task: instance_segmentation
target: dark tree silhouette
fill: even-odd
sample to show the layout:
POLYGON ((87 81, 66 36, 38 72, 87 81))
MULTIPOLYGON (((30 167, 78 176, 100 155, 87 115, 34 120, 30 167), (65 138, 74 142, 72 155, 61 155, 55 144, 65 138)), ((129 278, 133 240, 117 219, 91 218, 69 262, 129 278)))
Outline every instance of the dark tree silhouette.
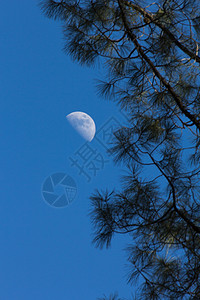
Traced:
POLYGON ((115 132, 112 146, 110 152, 117 163, 121 163, 128 169, 127 176, 123 177, 120 190, 102 192, 97 190, 91 197, 92 204, 91 216, 94 227, 94 243, 99 247, 110 246, 112 238, 117 233, 130 235, 130 245, 126 248, 130 267, 128 281, 135 284, 135 279, 140 278, 137 299, 200 299, 200 170, 199 166, 200 158, 200 107, 199 70, 200 56, 199 51, 200 29, 200 2, 193 0, 161 0, 157 1, 123 0, 73 0, 59 1, 43 0, 40 4, 43 12, 50 18, 61 20, 66 43, 64 49, 76 62, 90 66, 98 62, 107 72, 104 80, 98 83, 98 93, 117 102, 121 109, 125 110, 129 119, 129 125, 124 126, 115 132))

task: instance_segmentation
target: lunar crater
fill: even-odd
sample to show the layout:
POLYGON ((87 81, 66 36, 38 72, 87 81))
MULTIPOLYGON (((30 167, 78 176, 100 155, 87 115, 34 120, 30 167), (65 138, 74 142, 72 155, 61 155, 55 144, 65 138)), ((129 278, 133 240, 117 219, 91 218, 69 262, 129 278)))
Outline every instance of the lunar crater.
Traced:
POLYGON ((90 142, 91 142, 94 137, 96 132, 96 128, 94 120, 87 114, 86 113, 77 111, 78 112, 73 112, 67 115, 66 117, 71 126, 86 140, 90 142))

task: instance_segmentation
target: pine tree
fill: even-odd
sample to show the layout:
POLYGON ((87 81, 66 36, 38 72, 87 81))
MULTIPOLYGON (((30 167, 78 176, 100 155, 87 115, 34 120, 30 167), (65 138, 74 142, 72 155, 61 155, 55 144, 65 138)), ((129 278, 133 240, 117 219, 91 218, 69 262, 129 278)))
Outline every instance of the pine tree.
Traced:
POLYGON ((200 299, 200 164, 200 107, 199 70, 200 56, 199 52, 200 32, 200 4, 198 0, 157 0, 153 1, 133 0, 65 0, 61 1, 43 0, 40 4, 43 11, 50 18, 61 20, 66 43, 64 49, 73 59, 83 65, 91 66, 98 62, 107 72, 105 77, 98 85, 98 93, 116 102, 129 116, 129 125, 124 126, 115 132, 112 146, 110 152, 116 162, 123 164, 127 170, 127 176, 122 177, 121 189, 102 192, 97 190, 91 197, 91 217, 94 228, 94 243, 99 247, 110 247, 113 236, 118 233, 130 235, 130 245, 126 248, 130 269, 128 276, 129 283, 135 283, 137 278, 139 285, 137 299, 200 299))

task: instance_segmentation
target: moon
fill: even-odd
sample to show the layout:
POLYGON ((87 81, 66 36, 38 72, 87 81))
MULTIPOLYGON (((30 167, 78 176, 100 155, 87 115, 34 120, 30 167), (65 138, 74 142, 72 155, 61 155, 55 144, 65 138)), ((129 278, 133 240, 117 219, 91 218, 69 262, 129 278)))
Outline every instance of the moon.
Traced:
POLYGON ((91 142, 95 135, 96 129, 95 123, 93 119, 87 114, 86 113, 77 111, 78 112, 73 112, 67 115, 66 117, 71 126, 86 140, 90 142, 91 142))

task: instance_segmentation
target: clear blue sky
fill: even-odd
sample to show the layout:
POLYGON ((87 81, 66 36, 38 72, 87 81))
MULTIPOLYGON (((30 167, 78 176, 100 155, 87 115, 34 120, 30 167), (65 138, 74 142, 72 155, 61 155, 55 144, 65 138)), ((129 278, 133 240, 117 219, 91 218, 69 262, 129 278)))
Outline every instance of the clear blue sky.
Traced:
POLYGON ((84 140, 70 127, 65 118, 68 113, 75 111, 83 111, 92 116, 95 121, 98 130, 111 117, 120 118, 118 110, 113 103, 106 102, 96 96, 94 79, 98 77, 98 70, 81 67, 74 63, 62 52, 63 42, 60 24, 44 17, 37 6, 37 1, 15 0, 1 2, 0 31, 0 57, 1 65, 0 80, 1 116, 0 120, 1 148, 0 152, 1 168, 1 179, 0 240, 0 300, 38 300, 43 299, 52 300, 57 299, 62 300, 66 299, 78 300, 82 299, 93 300, 105 294, 118 291, 120 296, 130 296, 132 288, 126 285, 126 264, 125 254, 122 250, 125 246, 125 237, 119 237, 115 238, 111 250, 98 250, 91 243, 91 236, 92 230, 88 213, 90 206, 89 197, 96 187, 101 188, 119 186, 120 168, 114 167, 100 143, 94 139, 90 145, 109 162, 88 183, 86 178, 78 174, 78 170, 70 165, 69 157, 73 157, 78 149, 84 144, 84 140), (41 192, 42 183, 50 175, 59 172, 63 172, 70 175, 77 183, 77 195, 73 203, 64 208, 53 208, 44 201, 41 192))

